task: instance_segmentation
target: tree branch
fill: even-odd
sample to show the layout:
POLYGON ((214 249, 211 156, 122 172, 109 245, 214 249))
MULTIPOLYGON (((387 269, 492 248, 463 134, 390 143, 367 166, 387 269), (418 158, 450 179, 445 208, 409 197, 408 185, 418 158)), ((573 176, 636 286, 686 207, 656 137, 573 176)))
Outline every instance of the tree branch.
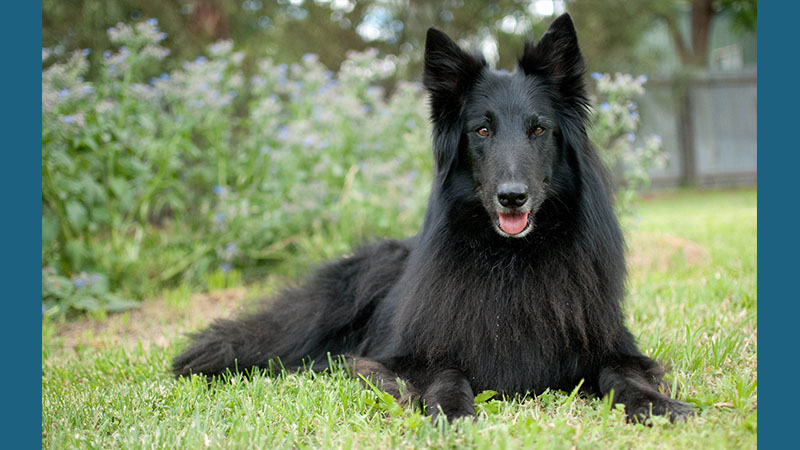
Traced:
POLYGON ((664 21, 667 27, 682 64, 684 65, 691 64, 693 55, 687 47, 680 30, 676 22, 673 17, 667 14, 660 13, 656 16, 664 21))

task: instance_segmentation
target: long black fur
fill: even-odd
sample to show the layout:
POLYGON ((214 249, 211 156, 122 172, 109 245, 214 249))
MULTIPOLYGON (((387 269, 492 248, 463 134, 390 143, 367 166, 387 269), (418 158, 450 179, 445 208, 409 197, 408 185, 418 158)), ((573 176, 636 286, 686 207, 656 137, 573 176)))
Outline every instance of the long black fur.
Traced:
POLYGON ((315 369, 328 367, 328 361, 343 356, 352 372, 367 376, 398 398, 423 401, 432 415, 443 413, 450 418, 474 414, 473 396, 487 388, 505 394, 538 393, 548 388, 570 390, 583 380, 585 390, 607 396, 613 390, 614 400, 625 405, 628 417, 638 420, 656 414, 683 420, 692 408, 659 392, 662 368, 640 352, 623 322, 621 306, 626 275, 623 237, 612 207, 610 190, 603 167, 585 132, 589 104, 583 83, 584 65, 570 17, 561 15, 537 44, 527 43, 517 72, 502 74, 491 71, 481 57, 467 54, 446 35, 430 28, 426 42, 424 84, 430 94, 436 176, 421 234, 406 241, 384 241, 361 249, 355 255, 320 268, 304 286, 284 291, 261 312, 233 320, 220 320, 194 336, 191 345, 173 361, 175 374, 183 376, 198 372, 209 376, 267 366, 278 360, 289 369, 302 367, 313 360, 315 369), (524 230, 518 233, 501 220, 504 213, 528 218, 524 230), (509 186, 520 191, 519 205, 509 205, 504 193, 509 186))

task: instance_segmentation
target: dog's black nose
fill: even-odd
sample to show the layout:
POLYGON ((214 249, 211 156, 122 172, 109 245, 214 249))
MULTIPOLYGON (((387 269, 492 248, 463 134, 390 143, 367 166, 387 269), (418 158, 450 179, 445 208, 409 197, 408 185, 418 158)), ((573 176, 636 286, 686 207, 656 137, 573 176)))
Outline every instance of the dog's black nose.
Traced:
POLYGON ((520 207, 528 200, 527 188, 523 184, 517 183, 504 183, 498 187, 497 194, 498 203, 505 207, 520 207))

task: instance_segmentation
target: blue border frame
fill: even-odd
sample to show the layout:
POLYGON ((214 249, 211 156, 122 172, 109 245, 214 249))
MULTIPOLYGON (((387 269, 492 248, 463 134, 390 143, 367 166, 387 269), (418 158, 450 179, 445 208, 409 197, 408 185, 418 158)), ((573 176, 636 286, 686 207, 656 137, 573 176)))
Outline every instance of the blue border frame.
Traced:
POLYGON ((758 135, 760 183, 759 208, 758 240, 760 245, 758 267, 761 280, 758 317, 761 333, 758 349, 760 409, 758 443, 763 448, 781 447, 794 429, 793 403, 797 395, 794 380, 790 376, 798 372, 793 367, 795 362, 798 320, 798 295, 791 285, 797 276, 798 224, 793 217, 800 202, 797 197, 798 161, 797 138, 792 132, 800 127, 797 122, 798 88, 794 81, 797 77, 797 52, 790 49, 798 42, 797 34, 800 5, 796 2, 762 2, 760 9, 758 51, 760 55, 759 106, 762 113, 758 135))
POLYGON ((41 446, 41 356, 41 319, 40 306, 41 266, 41 164, 40 153, 34 150, 40 146, 41 126, 41 86, 39 53, 41 46, 41 2, 8 2, 3 9, 5 22, 1 28, 5 65, 0 73, 8 96, 2 105, 2 168, 3 216, 4 256, 0 263, 4 288, 3 324, 0 328, 4 345, 4 412, 3 426, 9 447, 26 447, 41 446))

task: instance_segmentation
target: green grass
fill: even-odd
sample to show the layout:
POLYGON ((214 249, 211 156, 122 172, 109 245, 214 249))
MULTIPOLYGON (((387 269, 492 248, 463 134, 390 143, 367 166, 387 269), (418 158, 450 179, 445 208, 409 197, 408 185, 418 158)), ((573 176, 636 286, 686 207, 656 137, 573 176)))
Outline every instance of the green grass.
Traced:
POLYGON ((755 190, 705 193, 679 192, 646 201, 628 227, 631 267, 626 319, 644 351, 672 367, 668 379, 680 398, 695 404, 698 414, 686 423, 672 425, 658 418, 651 427, 625 424, 622 413, 603 399, 550 391, 536 397, 478 404, 479 420, 433 426, 417 411, 402 408, 344 375, 289 374, 273 378, 257 376, 248 381, 237 376, 209 388, 197 378, 177 382, 169 373, 169 360, 185 342, 179 333, 198 328, 210 319, 200 313, 210 304, 222 310, 275 285, 233 290, 233 300, 186 299, 189 293, 175 290, 139 311, 101 321, 43 324, 42 435, 45 448, 179 447, 184 448, 320 447, 355 448, 463 447, 472 448, 755 448, 757 427, 756 302, 756 227, 757 205, 755 190))

